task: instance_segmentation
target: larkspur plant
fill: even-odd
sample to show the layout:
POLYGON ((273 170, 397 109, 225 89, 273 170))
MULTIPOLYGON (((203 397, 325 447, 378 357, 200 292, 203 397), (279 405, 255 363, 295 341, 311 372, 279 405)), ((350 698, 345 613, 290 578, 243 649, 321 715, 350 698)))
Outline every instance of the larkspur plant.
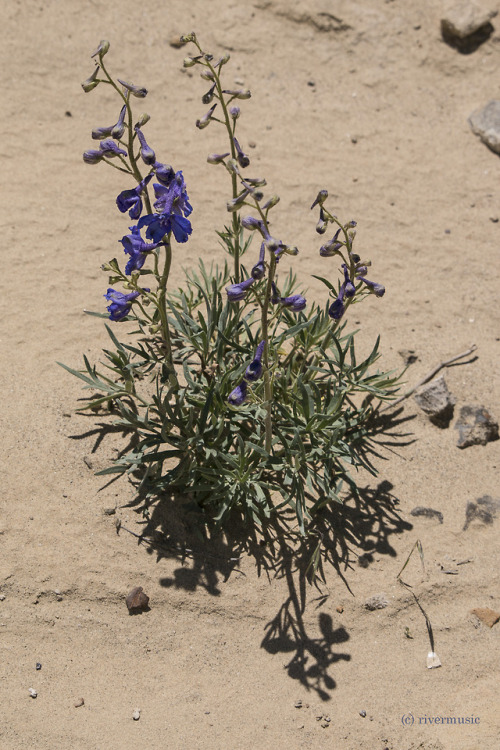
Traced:
POLYGON ((371 418, 380 403, 393 397, 398 377, 372 370, 378 356, 378 339, 369 357, 357 362, 353 334, 345 332, 347 309, 369 295, 384 296, 384 287, 366 277, 370 262, 353 250, 356 222, 343 223, 326 207, 328 192, 321 189, 310 208, 319 212, 316 233, 330 237, 319 249, 320 258, 334 259, 323 273, 331 277, 340 269, 339 283, 315 276, 326 288, 323 304, 311 303, 298 288, 295 273, 284 267, 299 254, 296 247, 273 236, 270 215, 280 201, 277 195, 264 196, 265 178, 245 176, 251 162, 236 134, 241 115, 240 104, 251 97, 250 90, 227 87, 222 81, 229 54, 216 59, 202 49, 194 32, 181 39, 195 48, 184 61, 184 68, 198 67, 209 88, 201 97, 207 111, 195 122, 199 130, 218 125, 226 145, 217 137, 219 152, 210 154, 207 161, 229 176, 231 191, 227 206, 231 222, 217 235, 230 258, 222 268, 199 261, 197 270, 184 270, 184 283, 175 291, 167 289, 173 259, 177 262, 177 245, 191 240, 191 206, 182 172, 160 161, 145 135, 148 114, 135 118, 131 101, 145 98, 148 90, 112 77, 105 62, 110 43, 102 41, 93 56, 96 68, 82 86, 86 93, 101 85, 113 87, 117 95, 116 124, 96 127, 91 134, 100 146, 83 154, 86 164, 107 164, 126 174, 129 185, 116 197, 116 208, 132 222, 120 240, 126 260, 125 269, 115 257, 102 267, 110 276, 106 295, 108 314, 94 313, 126 327, 132 323, 128 344, 120 342, 112 328, 106 326, 114 348, 105 352, 104 370, 85 361, 85 370, 66 369, 81 378, 94 393, 84 409, 105 408, 120 415, 117 424, 134 435, 133 447, 100 474, 129 474, 146 509, 167 493, 192 498, 191 508, 206 525, 224 525, 236 514, 253 531, 285 527, 303 538, 314 532, 315 519, 327 504, 341 502, 345 488, 356 493, 355 469, 362 467, 376 473, 370 460, 371 418), (255 237, 259 249, 248 265, 242 262, 255 237))

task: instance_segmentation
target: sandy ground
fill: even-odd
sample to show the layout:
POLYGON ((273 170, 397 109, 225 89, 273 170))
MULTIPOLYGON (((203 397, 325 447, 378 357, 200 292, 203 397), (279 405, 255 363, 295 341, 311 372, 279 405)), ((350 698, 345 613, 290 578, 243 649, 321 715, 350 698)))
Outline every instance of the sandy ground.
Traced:
MULTIPOLYGON (((149 137, 161 159, 183 169, 193 206, 193 238, 174 261, 174 279, 181 280, 180 265, 221 257, 214 231, 225 222, 226 182, 204 159, 221 145, 216 130, 197 131, 193 122, 204 113, 201 82, 182 70, 183 53, 168 44, 173 35, 196 29, 206 49, 232 52, 231 75, 252 89, 253 98, 243 106, 241 140, 255 141, 252 162, 282 199, 277 234, 301 249, 296 267, 312 295, 321 293, 309 273, 335 273, 317 255, 319 244, 308 208, 319 187, 328 187, 339 216, 358 220, 358 243, 374 261, 373 275, 387 286, 386 296, 359 307, 360 346, 369 347, 381 332, 384 368, 401 368, 400 349, 414 349, 419 359, 406 372, 410 386, 440 361, 477 344, 475 361, 445 371, 457 404, 483 404, 500 418, 498 266, 500 161, 471 133, 466 117, 498 95, 500 28, 475 53, 465 56, 443 43, 440 34, 441 3, 370 0, 167 1, 158 4, 111 0, 7 0, 3 6, 0 52, 2 75, 2 266, 1 323, 3 416, 0 536, 0 747, 4 750, 153 748, 403 750, 500 748, 498 684, 500 623, 489 629, 470 613, 476 606, 500 610, 498 529, 500 522, 464 527, 466 502, 487 494, 498 498, 499 442, 458 450, 456 430, 435 428, 410 399, 397 414, 409 444, 383 453, 378 481, 360 475, 365 503, 340 517, 349 549, 338 572, 330 566, 321 590, 306 588, 306 608, 300 609, 301 588, 286 564, 268 577, 250 556, 231 563, 229 547, 182 559, 171 550, 147 547, 114 522, 139 535, 145 520, 129 506, 134 491, 125 481, 106 486, 93 472, 106 466, 121 443, 118 436, 103 436, 94 418, 75 415, 81 385, 54 363, 80 367, 82 351, 95 361, 107 340, 102 321, 83 315, 83 309, 103 309, 106 279, 99 266, 115 254, 125 226, 113 203, 124 182, 114 170, 84 165, 80 154, 92 145, 90 130, 113 120, 115 103, 99 90, 85 96, 79 85, 92 71, 89 55, 103 37, 112 41, 109 59, 119 76, 148 86, 149 137), (413 556, 404 574, 431 620, 442 668, 427 670, 428 637, 422 612, 395 577, 418 538, 424 547, 426 571, 413 556), (134 585, 142 585, 150 597, 150 612, 129 617, 124 598, 134 585), (441 510, 444 522, 409 515, 416 504, 441 510), (390 606, 372 613, 363 606, 367 596, 385 593, 390 606), (469 718, 469 723, 435 723, 435 717, 469 718)), ((147 528, 164 530, 158 517, 147 528)))

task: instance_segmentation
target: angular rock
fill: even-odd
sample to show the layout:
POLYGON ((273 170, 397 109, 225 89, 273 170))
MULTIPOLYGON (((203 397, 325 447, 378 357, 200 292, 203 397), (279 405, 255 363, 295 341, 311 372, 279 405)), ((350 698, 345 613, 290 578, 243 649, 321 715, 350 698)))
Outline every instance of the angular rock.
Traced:
POLYGON ((422 516, 430 518, 437 518, 442 525, 443 521, 443 514, 439 511, 429 507, 417 506, 410 511, 410 515, 415 516, 422 516))
POLYGON ((126 604, 128 608, 130 613, 138 612, 144 610, 148 608, 149 598, 144 592, 142 587, 139 586, 132 589, 126 598, 126 604))
POLYGON ((462 0, 447 9, 441 21, 441 31, 443 40, 460 51, 465 53, 473 51, 489 38, 494 29, 490 21, 497 15, 497 10, 489 10, 469 0, 462 0))
POLYGON ((431 422, 441 427, 447 427, 453 416, 453 410, 456 400, 450 393, 447 386, 443 374, 440 377, 425 384, 415 393, 414 398, 418 406, 428 415, 431 422))
POLYGON ((365 608, 371 611, 382 609, 387 607, 389 603, 387 598, 385 594, 381 593, 382 594, 377 594, 369 598, 365 601, 365 608))
POLYGON ((500 499, 495 499, 490 496, 486 495, 474 501, 468 501, 466 508, 466 518, 463 530, 467 530, 470 524, 474 519, 488 525, 492 524, 497 515, 500 511, 500 499))
POLYGON ((459 417, 455 425, 455 429, 459 430, 459 436, 457 442, 457 446, 462 449, 474 445, 486 445, 487 442, 498 439, 499 434, 498 429, 498 422, 484 406, 472 406, 466 405, 461 408, 459 417))
POLYGON ((469 124, 474 134, 480 137, 481 141, 487 145, 493 152, 500 154, 500 100, 491 100, 485 106, 474 111, 468 119, 469 124))
POLYGON ((500 620, 500 613, 494 611, 489 608, 476 608, 470 611, 475 615, 486 625, 491 628, 500 620))

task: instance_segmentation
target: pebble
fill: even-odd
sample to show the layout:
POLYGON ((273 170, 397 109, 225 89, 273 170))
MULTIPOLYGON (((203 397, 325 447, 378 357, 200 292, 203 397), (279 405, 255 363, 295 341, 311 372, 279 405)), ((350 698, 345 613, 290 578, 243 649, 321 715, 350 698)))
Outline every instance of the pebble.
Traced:
POLYGON ((336 607, 336 611, 341 614, 345 611, 344 610, 343 606, 340 605, 336 607))
POLYGON ((74 706, 76 708, 83 706, 85 702, 83 696, 75 701, 74 706))
POLYGON ((28 691, 30 695, 30 696, 35 699, 37 696, 37 692, 35 689, 31 688, 30 687, 28 691))
POLYGON ((303 704, 302 703, 302 699, 301 701, 300 699, 296 701, 294 705, 297 708, 302 708, 303 704))
POLYGON ((403 349, 398 351, 399 355, 403 358, 405 365, 409 365, 414 363, 418 360, 418 356, 416 354, 415 350, 403 349))
POLYGON ((132 717, 134 721, 138 721, 140 718, 141 712, 139 708, 136 708, 133 713, 132 716, 132 717))
POLYGON ((144 592, 142 587, 140 586, 132 589, 126 598, 126 604, 130 612, 139 611, 148 608, 149 598, 144 592))
POLYGON ((488 146, 495 153, 500 154, 500 100, 491 100, 485 106, 474 111, 468 119, 469 124, 474 134, 478 136, 484 144, 488 146))
POLYGON ((461 46, 460 43, 466 40, 479 32, 483 32, 485 36, 484 40, 477 40, 482 42, 488 37, 493 29, 490 22, 496 15, 497 11, 488 10, 479 6, 469 0, 461 0, 447 11, 445 16, 441 20, 441 30, 443 39, 454 46, 461 46))
POLYGON ((466 405, 461 408, 458 420, 455 425, 455 429, 459 430, 459 436, 457 442, 457 446, 462 449, 474 445, 484 445, 488 442, 498 439, 499 433, 499 424, 486 407, 482 406, 472 406, 466 405))
POLYGON ((0 601, 4 601, 6 597, 4 594, 0 594, 0 601))
POLYGON ((419 388, 414 397, 415 402, 429 418, 431 422, 441 427, 447 427, 453 416, 453 410, 456 400, 449 391, 443 375, 435 379, 419 388))
POLYGON ((500 613, 494 611, 489 608, 476 608, 472 610, 471 609, 471 613, 477 616, 479 620, 491 628, 500 620, 500 613))
POLYGON ((500 499, 495 499, 490 496, 486 495, 474 501, 468 501, 466 508, 466 518, 463 530, 467 530, 470 524, 474 519, 488 525, 492 524, 500 510, 500 499))
POLYGON ((42 669, 42 664, 38 662, 36 664, 36 670, 38 671, 42 669))
POLYGON ((359 715, 363 718, 365 718, 367 714, 365 710, 361 710, 360 712, 359 710, 359 715))
POLYGON ((365 608, 371 611, 382 609, 387 607, 389 603, 387 598, 384 593, 380 593, 373 596, 369 598, 365 601, 365 608))
POLYGON ((181 41, 181 36, 179 35, 172 35, 169 40, 169 45, 174 48, 180 48, 184 46, 185 42, 181 41))

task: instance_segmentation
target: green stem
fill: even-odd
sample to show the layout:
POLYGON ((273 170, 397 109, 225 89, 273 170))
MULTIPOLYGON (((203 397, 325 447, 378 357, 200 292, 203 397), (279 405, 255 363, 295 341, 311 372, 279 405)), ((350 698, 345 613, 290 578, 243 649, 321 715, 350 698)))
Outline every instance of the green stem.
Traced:
POLYGON ((265 294, 261 312, 261 323, 262 337, 264 341, 264 349, 263 353, 264 371, 263 375, 264 381, 264 390, 266 406, 265 429, 265 449, 270 454, 272 445, 272 410, 273 392, 271 378, 269 368, 269 343, 268 338, 269 334, 268 327, 268 318, 269 306, 272 293, 272 283, 274 279, 276 264, 274 253, 271 253, 268 276, 265 294))
POLYGON ((171 340, 168 321, 167 306, 166 302, 167 298, 167 284, 170 271, 172 254, 171 255, 170 232, 164 240, 165 244, 165 259, 163 271, 159 281, 158 294, 158 308, 160 315, 162 336, 164 345, 167 364, 169 371, 168 377, 169 383, 172 388, 178 389, 179 385, 173 361, 171 340))

